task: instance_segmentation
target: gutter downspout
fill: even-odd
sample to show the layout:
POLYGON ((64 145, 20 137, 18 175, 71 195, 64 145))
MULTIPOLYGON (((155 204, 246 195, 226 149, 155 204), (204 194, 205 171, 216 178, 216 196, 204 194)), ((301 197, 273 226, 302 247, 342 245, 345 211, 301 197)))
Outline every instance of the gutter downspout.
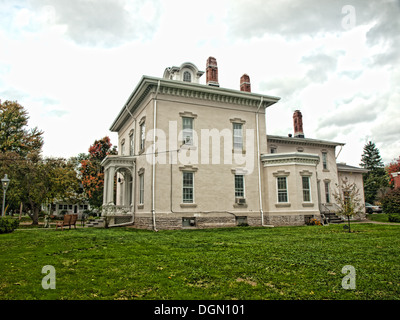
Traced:
POLYGON ((261 97, 261 100, 256 112, 256 120, 257 140, 257 158, 258 174, 258 178, 259 198, 259 202, 261 218, 261 225, 264 226, 264 217, 262 201, 262 197, 261 180, 260 156, 259 137, 259 110, 261 106, 263 103, 263 97, 261 97))
POLYGON ((157 108, 157 98, 160 86, 160 80, 158 80, 158 83, 156 92, 154 100, 153 111, 154 115, 153 122, 153 146, 154 144, 152 167, 152 209, 153 229, 154 231, 158 231, 156 227, 155 203, 155 151, 156 131, 156 124, 157 116, 156 118, 157 108))
POLYGON ((342 150, 343 146, 341 144, 340 149, 338 153, 335 158, 337 161, 337 159, 340 154, 342 150))
MULTIPOLYGON (((133 166, 132 181, 132 192, 134 193, 133 198, 133 220, 130 224, 134 223, 134 219, 136 208, 136 180, 135 176, 136 168, 136 159, 134 159, 133 166), (135 182, 134 184, 133 182, 134 180, 135 182)), ((134 132, 133 133, 135 136, 136 132, 136 119, 130 111, 129 112, 128 104, 125 104, 125 108, 133 120, 134 121, 133 128, 134 132)), ((130 205, 132 206, 132 202, 130 205)))

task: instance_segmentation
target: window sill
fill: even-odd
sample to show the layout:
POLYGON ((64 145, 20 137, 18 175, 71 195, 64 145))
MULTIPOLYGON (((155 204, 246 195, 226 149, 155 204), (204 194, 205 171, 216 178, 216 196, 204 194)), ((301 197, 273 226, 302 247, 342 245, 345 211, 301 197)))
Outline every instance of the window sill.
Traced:
POLYGON ((278 208, 285 207, 289 207, 292 205, 289 203, 277 203, 274 205, 278 208))
POLYGON ((307 203, 305 202, 301 204, 303 205, 301 206, 306 207, 314 207, 314 203, 307 203))
POLYGON ((197 204, 193 203, 181 203, 180 206, 182 208, 196 208, 197 206, 197 204))
POLYGON ((234 203, 233 206, 235 208, 246 208, 249 206, 246 204, 242 204, 234 203))
POLYGON ((235 154, 246 154, 246 150, 242 149, 232 149, 232 153, 235 154))
POLYGON ((180 149, 187 150, 193 150, 193 151, 197 150, 197 146, 192 145, 188 144, 182 144, 180 147, 180 149))

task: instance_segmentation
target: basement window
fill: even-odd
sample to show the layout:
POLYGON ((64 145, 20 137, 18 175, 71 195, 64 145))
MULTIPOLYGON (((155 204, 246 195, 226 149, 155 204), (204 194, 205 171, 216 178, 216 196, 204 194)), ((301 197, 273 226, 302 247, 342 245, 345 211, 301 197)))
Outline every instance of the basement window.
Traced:
POLYGON ((237 216, 236 218, 236 222, 237 226, 248 226, 247 217, 248 216, 237 216))
POLYGON ((196 225, 196 218, 194 217, 187 218, 183 217, 182 220, 182 227, 195 227, 196 225))

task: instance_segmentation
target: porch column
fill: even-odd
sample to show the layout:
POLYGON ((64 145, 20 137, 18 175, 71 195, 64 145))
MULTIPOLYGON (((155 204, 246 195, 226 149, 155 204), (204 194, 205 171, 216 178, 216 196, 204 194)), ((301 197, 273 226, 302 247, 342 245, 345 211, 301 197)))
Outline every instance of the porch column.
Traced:
POLYGON ((104 178, 103 195, 103 205, 106 205, 107 203, 107 196, 108 182, 109 178, 108 180, 108 169, 105 169, 104 172, 104 178))
POLYGON ((110 167, 108 170, 107 195, 107 204, 112 203, 113 203, 114 195, 114 182, 115 168, 114 166, 110 166, 110 167))

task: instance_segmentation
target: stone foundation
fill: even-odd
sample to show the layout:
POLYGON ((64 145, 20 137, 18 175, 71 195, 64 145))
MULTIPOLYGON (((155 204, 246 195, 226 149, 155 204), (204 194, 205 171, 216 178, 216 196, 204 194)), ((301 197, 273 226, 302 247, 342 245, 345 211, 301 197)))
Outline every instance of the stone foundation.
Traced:
POLYGON ((305 225, 307 220, 310 219, 314 218, 320 221, 321 221, 321 219, 320 215, 312 215, 308 214, 304 215, 300 214, 291 214, 287 215, 265 215, 264 222, 266 224, 276 226, 300 226, 305 225))
MULTIPOLYGON (((239 225, 261 226, 261 218, 259 213, 249 212, 251 213, 242 213, 235 215, 227 213, 210 213, 166 214, 156 214, 156 230, 192 229, 218 228, 229 227, 235 227, 239 225)), ((267 213, 264 213, 264 225, 273 226, 301 226, 305 225, 307 220, 314 218, 321 221, 320 215, 306 214, 271 215, 267 213)), ((153 230, 153 219, 151 213, 136 213, 133 226, 132 227, 140 229, 144 229, 153 230)))
MULTIPOLYGON (((214 213, 216 214, 206 213, 170 214, 156 214, 156 226, 157 230, 188 229, 222 228, 223 227, 235 227, 239 225, 261 226, 261 218, 259 213, 255 214, 253 213, 243 213, 235 215, 227 213, 214 213)), ((144 214, 135 214, 135 221, 132 227, 151 230, 153 229, 153 219, 151 214, 148 213, 144 214)))

